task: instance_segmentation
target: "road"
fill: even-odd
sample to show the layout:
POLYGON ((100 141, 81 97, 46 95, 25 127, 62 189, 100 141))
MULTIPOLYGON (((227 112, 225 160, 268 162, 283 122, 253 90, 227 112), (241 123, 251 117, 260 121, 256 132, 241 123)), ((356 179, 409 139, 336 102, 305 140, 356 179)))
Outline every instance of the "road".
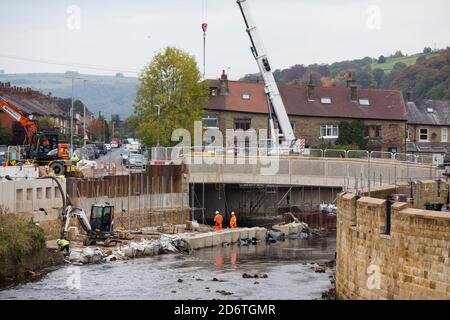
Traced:
POLYGON ((102 165, 104 163, 107 165, 114 162, 117 164, 115 165, 120 165, 121 163, 121 155, 123 152, 123 148, 119 148, 117 149, 113 149, 106 155, 100 156, 100 158, 96 160, 96 161, 98 165, 102 165))

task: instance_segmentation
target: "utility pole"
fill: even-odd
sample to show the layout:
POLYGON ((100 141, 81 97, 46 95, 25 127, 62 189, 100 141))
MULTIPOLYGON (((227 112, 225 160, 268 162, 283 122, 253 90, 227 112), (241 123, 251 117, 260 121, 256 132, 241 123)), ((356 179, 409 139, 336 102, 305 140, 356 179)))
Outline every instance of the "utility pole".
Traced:
POLYGON ((70 141, 69 158, 71 158, 73 154, 74 149, 73 146, 73 127, 74 107, 74 84, 75 80, 83 80, 85 79, 75 77, 74 75, 68 76, 66 74, 66 77, 71 79, 71 100, 70 117, 70 141))
POLYGON ((74 79, 72 76, 72 88, 71 93, 72 91, 71 100, 70 119, 70 154, 69 156, 71 160, 73 153, 73 126, 74 100, 74 79))
POLYGON ((84 84, 83 90, 84 96, 84 100, 85 100, 83 104, 83 135, 84 147, 86 147, 86 142, 87 142, 85 138, 87 133, 86 130, 86 107, 85 103, 86 99, 86 82, 89 80, 83 80, 84 84))

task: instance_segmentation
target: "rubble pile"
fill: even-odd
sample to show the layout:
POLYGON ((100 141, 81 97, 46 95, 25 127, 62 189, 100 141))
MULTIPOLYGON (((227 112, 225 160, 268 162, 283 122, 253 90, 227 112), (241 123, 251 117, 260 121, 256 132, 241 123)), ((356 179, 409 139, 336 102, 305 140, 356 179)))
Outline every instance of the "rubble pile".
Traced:
POLYGON ((179 253, 191 253, 192 249, 189 243, 179 237, 164 235, 158 240, 149 240, 143 239, 139 242, 130 242, 112 250, 110 249, 91 248, 75 249, 71 250, 68 261, 73 264, 92 264, 104 262, 110 262, 120 260, 125 260, 142 257, 148 257, 162 254, 179 253))

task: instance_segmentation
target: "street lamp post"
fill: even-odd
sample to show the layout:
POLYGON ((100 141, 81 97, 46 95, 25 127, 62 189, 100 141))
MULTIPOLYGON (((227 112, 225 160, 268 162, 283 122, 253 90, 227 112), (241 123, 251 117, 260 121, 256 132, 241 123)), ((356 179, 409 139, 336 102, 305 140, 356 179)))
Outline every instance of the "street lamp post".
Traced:
POLYGON ((72 76, 72 91, 71 100, 70 119, 70 159, 73 155, 73 125, 74 107, 74 79, 72 76))
POLYGON ((157 134, 157 147, 160 147, 160 111, 161 105, 158 104, 157 106, 158 110, 157 115, 158 124, 157 129, 158 127, 157 134))

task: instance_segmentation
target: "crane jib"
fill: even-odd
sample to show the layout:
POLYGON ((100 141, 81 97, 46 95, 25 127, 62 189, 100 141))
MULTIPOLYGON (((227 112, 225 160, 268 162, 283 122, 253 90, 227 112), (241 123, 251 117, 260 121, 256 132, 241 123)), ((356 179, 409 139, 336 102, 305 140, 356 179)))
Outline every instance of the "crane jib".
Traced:
MULTIPOLYGON (((237 0, 237 1, 245 23, 246 29, 250 39, 252 47, 252 52, 256 60, 265 84, 265 90, 270 102, 270 107, 274 112, 278 121, 279 128, 283 134, 283 144, 290 147, 295 143, 296 138, 285 107, 273 74, 269 59, 265 51, 257 29, 251 16, 248 0, 237 0)), ((278 139, 274 139, 274 144, 277 144, 278 139)))

